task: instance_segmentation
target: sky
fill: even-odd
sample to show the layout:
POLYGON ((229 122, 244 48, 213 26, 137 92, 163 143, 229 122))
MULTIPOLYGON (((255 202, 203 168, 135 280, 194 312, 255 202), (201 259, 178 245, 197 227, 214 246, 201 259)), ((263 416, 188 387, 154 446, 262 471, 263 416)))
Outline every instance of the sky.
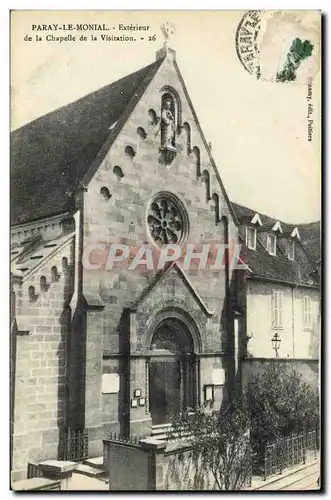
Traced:
MULTIPOLYGON (((320 132, 319 127, 320 73, 315 77, 312 92, 314 128, 313 141, 307 141, 307 83, 287 83, 259 80, 245 70, 237 55, 235 44, 236 29, 245 12, 237 11, 187 11, 183 12, 119 11, 17 11, 12 13, 11 58, 11 128, 14 130, 42 115, 77 99, 154 61, 156 51, 164 44, 160 24, 166 20, 175 23, 176 33, 168 43, 176 52, 177 61, 207 141, 212 143, 212 154, 230 199, 273 217, 291 223, 311 222, 320 219, 320 132), (45 42, 45 35, 63 36, 69 32, 38 32, 32 29, 33 24, 60 24, 64 23, 105 23, 116 36, 136 34, 136 32, 118 31, 117 25, 139 24, 151 27, 144 34, 145 40, 133 42, 102 42, 98 33, 99 41, 90 41, 91 32, 84 33, 89 41, 63 42, 45 42), (43 36, 43 41, 35 41, 36 34, 43 36), (33 41, 24 41, 25 35, 31 36, 33 41), (155 40, 148 41, 147 35, 155 36, 155 40)), ((274 50, 276 37, 268 45, 274 50)), ((79 39, 80 34, 72 30, 72 35, 79 39)))

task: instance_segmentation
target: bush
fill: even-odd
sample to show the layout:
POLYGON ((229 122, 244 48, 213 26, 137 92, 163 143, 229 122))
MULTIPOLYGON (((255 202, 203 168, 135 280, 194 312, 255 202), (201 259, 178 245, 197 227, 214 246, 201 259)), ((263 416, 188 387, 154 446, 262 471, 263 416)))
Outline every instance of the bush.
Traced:
POLYGON ((221 412, 217 411, 207 412, 201 407, 193 413, 188 412, 177 415, 173 420, 173 425, 170 438, 176 439, 187 436, 192 446, 192 455, 195 466, 192 481, 196 489, 238 490, 250 483, 252 458, 250 443, 248 412, 241 406, 239 401, 234 401, 226 411, 221 412))
POLYGON ((254 442, 261 442, 275 438, 288 432, 316 427, 319 419, 319 397, 317 391, 314 391, 307 383, 303 382, 301 374, 294 370, 279 369, 279 365, 273 364, 267 366, 264 372, 251 378, 248 385, 246 395, 251 421, 251 435, 254 442))

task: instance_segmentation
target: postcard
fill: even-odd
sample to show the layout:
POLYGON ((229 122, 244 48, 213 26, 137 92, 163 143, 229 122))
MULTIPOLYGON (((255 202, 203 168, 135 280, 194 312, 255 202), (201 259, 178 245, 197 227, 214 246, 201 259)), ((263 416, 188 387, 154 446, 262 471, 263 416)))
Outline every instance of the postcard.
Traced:
POLYGON ((60 11, 16 10, 11 12, 11 132, 10 169, 11 279, 10 360, 11 428, 11 488, 15 490, 200 491, 223 490, 320 490, 320 451, 321 223, 321 11, 213 11, 60 11))

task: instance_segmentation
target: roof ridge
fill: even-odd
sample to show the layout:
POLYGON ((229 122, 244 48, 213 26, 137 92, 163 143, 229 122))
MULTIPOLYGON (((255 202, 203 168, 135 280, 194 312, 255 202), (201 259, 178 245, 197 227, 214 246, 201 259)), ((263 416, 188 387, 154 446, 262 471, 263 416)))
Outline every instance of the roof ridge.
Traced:
POLYGON ((146 71, 150 66, 150 68, 154 65, 160 61, 155 61, 143 67, 107 84, 97 88, 85 94, 78 98, 68 102, 38 117, 15 129, 10 132, 11 136, 25 127, 30 125, 37 121, 65 108, 71 105, 76 104, 99 91, 105 90, 111 87, 116 84, 118 84, 122 81, 134 76, 141 72, 146 71))
POLYGON ((278 222, 278 221, 283 224, 288 226, 292 226, 293 228, 303 226, 308 226, 306 225, 321 223, 321 221, 319 220, 308 222, 303 222, 295 223, 287 222, 284 220, 280 218, 276 218, 266 214, 264 212, 260 211, 239 203, 232 201, 231 202, 232 206, 234 206, 234 208, 235 212, 237 207, 251 212, 255 214, 256 213, 257 213, 261 216, 267 218, 271 222, 278 222))
POLYGON ((150 64, 76 100, 39 117, 11 133, 11 224, 17 225, 69 211, 72 206, 74 193, 111 135, 113 140, 120 129, 121 117, 126 113, 137 93, 142 95, 142 89, 147 86, 162 63, 164 59, 159 59, 150 64), (116 126, 110 131, 109 127, 116 122, 116 126))

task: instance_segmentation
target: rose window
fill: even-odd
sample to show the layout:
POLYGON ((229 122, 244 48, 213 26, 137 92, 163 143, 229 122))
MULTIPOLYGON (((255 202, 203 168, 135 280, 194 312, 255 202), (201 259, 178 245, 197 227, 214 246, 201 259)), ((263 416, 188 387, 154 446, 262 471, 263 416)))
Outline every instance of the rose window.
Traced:
POLYGON ((170 244, 179 243, 183 238, 185 230, 184 215, 183 209, 176 201, 165 196, 159 196, 154 199, 149 208, 147 219, 151 235, 154 240, 157 244, 170 244))

